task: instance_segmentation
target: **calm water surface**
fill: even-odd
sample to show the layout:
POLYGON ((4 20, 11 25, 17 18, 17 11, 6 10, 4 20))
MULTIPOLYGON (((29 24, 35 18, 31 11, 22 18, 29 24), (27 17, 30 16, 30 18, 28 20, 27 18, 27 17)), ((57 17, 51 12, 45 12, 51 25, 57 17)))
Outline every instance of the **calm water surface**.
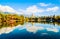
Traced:
POLYGON ((47 24, 41 23, 24 23, 23 25, 19 25, 11 27, 4 27, 0 29, 0 39, 60 39, 60 25, 49 23, 50 24, 45 23, 47 24))

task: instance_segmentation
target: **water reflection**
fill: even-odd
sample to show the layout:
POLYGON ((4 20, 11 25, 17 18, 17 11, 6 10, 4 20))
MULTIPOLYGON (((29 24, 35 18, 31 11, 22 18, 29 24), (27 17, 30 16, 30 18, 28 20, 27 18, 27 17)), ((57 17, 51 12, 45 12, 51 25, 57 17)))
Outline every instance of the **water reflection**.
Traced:
POLYGON ((52 24, 49 24, 45 23, 47 24, 43 23, 32 23, 31 22, 32 26, 29 26, 29 23, 26 27, 27 31, 35 33, 39 30, 45 30, 55 32, 59 32, 59 31, 58 27, 60 27, 60 26, 57 25, 57 26, 52 24))
POLYGON ((0 28, 7 27, 13 27, 19 25, 23 25, 25 23, 23 22, 18 22, 10 24, 8 21, 8 23, 6 22, 0 22, 0 28))
MULTIPOLYGON (((6 38, 12 39, 12 38, 17 39, 18 37, 19 39, 21 38, 24 39, 26 37, 26 39, 28 38, 31 38, 31 35, 33 37, 36 39, 37 37, 39 37, 38 39, 40 39, 40 35, 42 38, 43 36, 48 36, 48 37, 51 36, 52 39, 52 35, 55 36, 57 34, 57 36, 60 36, 60 23, 57 22, 25 22, 25 23, 24 22, 20 22, 19 21, 13 24, 11 24, 6 22, 0 22, 0 34, 2 37, 0 37, 1 39, 3 38, 6 39, 6 38), (10 37, 3 37, 6 36, 6 35, 10 37), (27 36, 25 36, 26 34, 27 36), (4 35, 4 36, 1 35, 4 35), (8 35, 11 35, 11 36, 8 35), (14 37, 14 36, 16 36, 14 37), (59 34, 59 35, 58 35, 59 34), (13 35, 13 36, 12 35, 13 35), (37 36, 38 35, 38 36, 37 36), (11 37, 12 36, 12 37, 11 37), (36 37, 36 38, 35 38, 36 37)), ((44 37, 45 38, 45 37, 44 37)), ((55 37, 54 38, 55 38, 55 37)))
POLYGON ((39 22, 30 22, 31 24, 36 23, 47 24, 57 25, 60 26, 60 22, 51 22, 41 21, 39 22))
POLYGON ((11 32, 16 28, 14 27, 2 27, 4 28, 0 28, 0 35, 5 33, 6 34, 11 32))
POLYGON ((54 28, 53 26, 55 26, 57 24, 58 27, 60 25, 60 23, 57 22, 25 22, 25 24, 21 22, 17 22, 13 24, 10 24, 6 22, 0 22, 0 31, 3 32, 3 29, 5 32, 6 30, 9 31, 9 30, 12 30, 15 27, 15 28, 18 27, 18 24, 20 26, 26 27, 27 31, 30 31, 30 32, 36 32, 37 30, 42 30, 46 28, 49 31, 50 29, 51 31, 58 32, 58 30, 56 29, 55 28, 58 28, 56 27, 54 28), (45 24, 48 24, 48 25, 45 25, 45 24), (36 23, 38 24, 36 25, 36 23), (49 28, 47 28, 48 26, 49 28), (50 23, 50 26, 49 26, 50 23), (30 23, 30 24, 29 24, 30 23), (41 25, 42 24, 42 25, 41 25), (51 25, 52 25, 52 26, 51 25), (54 28, 54 29, 53 29, 54 28))

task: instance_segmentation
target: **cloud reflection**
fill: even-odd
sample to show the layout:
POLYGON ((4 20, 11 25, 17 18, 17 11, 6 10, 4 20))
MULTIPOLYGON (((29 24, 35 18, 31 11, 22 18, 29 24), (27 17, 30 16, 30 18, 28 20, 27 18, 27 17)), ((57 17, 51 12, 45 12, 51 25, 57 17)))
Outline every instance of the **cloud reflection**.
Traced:
POLYGON ((32 32, 35 33, 39 30, 45 30, 53 32, 57 33, 55 32, 59 32, 59 29, 55 28, 45 28, 41 26, 27 26, 26 29, 28 32, 32 32))
POLYGON ((4 27, 0 29, 0 34, 6 33, 6 34, 11 32, 16 28, 14 27, 4 27))
POLYGON ((56 28, 47 28, 46 30, 49 31, 58 32, 60 31, 56 28))
MULTIPOLYGON (((39 30, 42 31, 43 30, 47 30, 49 33, 49 31, 57 33, 58 31, 59 33, 59 29, 55 28, 45 28, 42 26, 25 26, 17 25, 19 26, 11 27, 4 27, 0 29, 0 34, 6 33, 7 34, 11 32, 15 29, 17 29, 21 30, 26 29, 26 31, 35 33, 39 30)), ((42 33, 45 34, 47 33, 42 33)))
POLYGON ((44 30, 44 27, 39 26, 41 27, 35 26, 27 26, 26 29, 27 31, 35 33, 39 30, 44 30))

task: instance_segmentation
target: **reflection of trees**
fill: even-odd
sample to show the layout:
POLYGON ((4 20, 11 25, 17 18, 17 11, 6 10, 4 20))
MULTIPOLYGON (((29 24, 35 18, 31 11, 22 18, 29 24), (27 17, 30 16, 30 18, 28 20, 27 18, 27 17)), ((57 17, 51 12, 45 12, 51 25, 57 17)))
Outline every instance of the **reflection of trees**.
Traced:
POLYGON ((60 26, 60 22, 50 22, 42 21, 40 22, 33 22, 31 23, 36 23, 47 24, 51 24, 55 25, 55 24, 60 26))
POLYGON ((22 25, 24 24, 24 16, 22 15, 18 16, 20 15, 14 14, 1 14, 0 12, 0 28, 5 27, 13 26, 22 25))
POLYGON ((25 23, 21 22, 17 22, 14 24, 10 24, 6 22, 0 22, 0 28, 7 27, 11 27, 19 25, 23 25, 25 23))

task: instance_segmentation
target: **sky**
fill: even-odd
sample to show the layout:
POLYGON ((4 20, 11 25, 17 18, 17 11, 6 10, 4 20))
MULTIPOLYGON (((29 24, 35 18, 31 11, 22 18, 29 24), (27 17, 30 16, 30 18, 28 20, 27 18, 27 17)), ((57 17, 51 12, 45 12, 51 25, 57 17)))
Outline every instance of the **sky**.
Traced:
POLYGON ((31 16, 32 14, 32 13, 36 16, 47 16, 56 15, 60 15, 60 0, 0 0, 0 11, 7 12, 12 12, 18 14, 22 14, 26 16, 31 16))

